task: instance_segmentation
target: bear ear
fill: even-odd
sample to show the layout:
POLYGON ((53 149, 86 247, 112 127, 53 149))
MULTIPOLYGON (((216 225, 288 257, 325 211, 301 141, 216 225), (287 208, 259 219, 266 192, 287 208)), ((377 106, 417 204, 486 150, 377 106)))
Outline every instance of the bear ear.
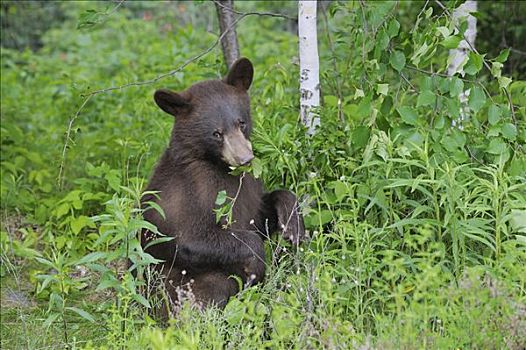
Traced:
POLYGON ((180 116, 181 114, 188 113, 191 108, 190 100, 177 93, 167 89, 161 89, 154 92, 154 99, 157 105, 165 112, 174 116, 180 116))
POLYGON ((228 84, 246 91, 248 90, 252 82, 254 69, 252 63, 246 58, 241 58, 234 62, 224 80, 228 84))

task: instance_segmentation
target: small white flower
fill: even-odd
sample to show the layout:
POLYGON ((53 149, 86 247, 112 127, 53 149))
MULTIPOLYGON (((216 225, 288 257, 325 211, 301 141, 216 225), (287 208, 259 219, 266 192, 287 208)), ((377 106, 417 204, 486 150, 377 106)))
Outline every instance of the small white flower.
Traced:
POLYGON ((255 280, 256 278, 256 274, 251 274, 250 277, 251 280, 255 280))
POLYGON ((304 252, 304 249, 301 247, 299 248, 300 252, 304 252))
POLYGON ((182 270, 181 273, 182 275, 186 275, 187 271, 186 270, 182 270))
POLYGON ((254 221, 255 223, 254 219, 251 219, 250 221, 250 225, 254 225, 254 221))

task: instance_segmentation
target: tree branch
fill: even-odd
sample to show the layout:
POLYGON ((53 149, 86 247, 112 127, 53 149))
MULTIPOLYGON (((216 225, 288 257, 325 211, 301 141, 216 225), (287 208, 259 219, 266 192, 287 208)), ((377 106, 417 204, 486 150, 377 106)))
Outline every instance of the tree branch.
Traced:
POLYGON ((217 0, 211 0, 217 6, 224 8, 226 10, 242 16, 247 15, 254 15, 265 16, 283 18, 288 19, 293 21, 297 21, 299 19, 296 17, 294 17, 283 14, 268 12, 244 12, 238 11, 232 8, 230 8, 221 3, 217 0))

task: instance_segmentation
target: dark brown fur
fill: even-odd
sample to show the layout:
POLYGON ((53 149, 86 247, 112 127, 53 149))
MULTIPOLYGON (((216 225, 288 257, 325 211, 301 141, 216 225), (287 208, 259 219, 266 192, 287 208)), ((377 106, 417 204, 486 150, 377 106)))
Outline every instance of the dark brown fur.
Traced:
MULTIPOLYGON (((174 302, 178 299, 177 290, 184 286, 190 288, 197 301, 203 305, 213 304, 223 308, 230 296, 238 292, 238 284, 230 275, 239 276, 247 286, 264 280, 265 268, 264 239, 269 233, 280 231, 289 239, 296 243, 304 237, 303 219, 298 211, 296 197, 289 191, 277 191, 265 194, 261 182, 250 175, 234 176, 229 174, 229 165, 225 161, 225 145, 228 137, 236 132, 239 136, 232 156, 238 162, 244 162, 252 157, 249 139, 252 126, 250 115, 250 103, 247 90, 252 80, 253 65, 246 59, 240 59, 233 66, 225 79, 201 82, 178 94, 165 90, 157 91, 155 97, 157 104, 165 111, 175 116, 176 120, 169 146, 161 157, 148 186, 147 191, 159 191, 158 198, 151 195, 145 196, 143 202, 156 201, 164 211, 165 219, 152 208, 144 213, 145 219, 157 226, 160 232, 175 238, 169 242, 151 246, 145 251, 164 262, 156 266, 164 280, 169 295, 174 302), (233 223, 226 229, 217 223, 214 211, 217 193, 224 189, 229 197, 236 197, 232 213, 233 223), (221 132, 224 138, 221 142, 216 132, 221 132)), ((143 247, 153 239, 151 232, 144 232, 142 240, 143 247)))

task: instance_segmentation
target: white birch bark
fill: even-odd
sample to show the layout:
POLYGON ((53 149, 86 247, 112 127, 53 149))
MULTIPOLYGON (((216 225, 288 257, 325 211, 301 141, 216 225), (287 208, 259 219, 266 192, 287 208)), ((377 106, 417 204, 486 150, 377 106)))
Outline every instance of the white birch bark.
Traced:
POLYGON ((320 124, 319 116, 312 110, 319 107, 320 102, 319 79, 319 63, 317 37, 317 1, 298 0, 298 9, 299 13, 298 22, 299 48, 300 74, 300 113, 302 121, 308 128, 308 134, 313 135, 316 127, 320 124))
MULTIPOLYGON (((474 0, 467 0, 467 1, 455 9, 452 16, 453 23, 458 27, 462 18, 466 18, 468 26, 464 34, 464 39, 459 44, 458 48, 450 50, 449 57, 448 75, 452 76, 457 73, 464 77, 463 64, 466 60, 470 51, 470 45, 475 48, 475 41, 477 32, 476 27, 477 21, 475 17, 469 13, 477 11, 477 2, 474 0)), ((467 120, 467 103, 469 95, 469 90, 461 92, 460 97, 461 109, 458 120, 453 120, 451 125, 457 126, 462 130, 462 121, 467 120)))

